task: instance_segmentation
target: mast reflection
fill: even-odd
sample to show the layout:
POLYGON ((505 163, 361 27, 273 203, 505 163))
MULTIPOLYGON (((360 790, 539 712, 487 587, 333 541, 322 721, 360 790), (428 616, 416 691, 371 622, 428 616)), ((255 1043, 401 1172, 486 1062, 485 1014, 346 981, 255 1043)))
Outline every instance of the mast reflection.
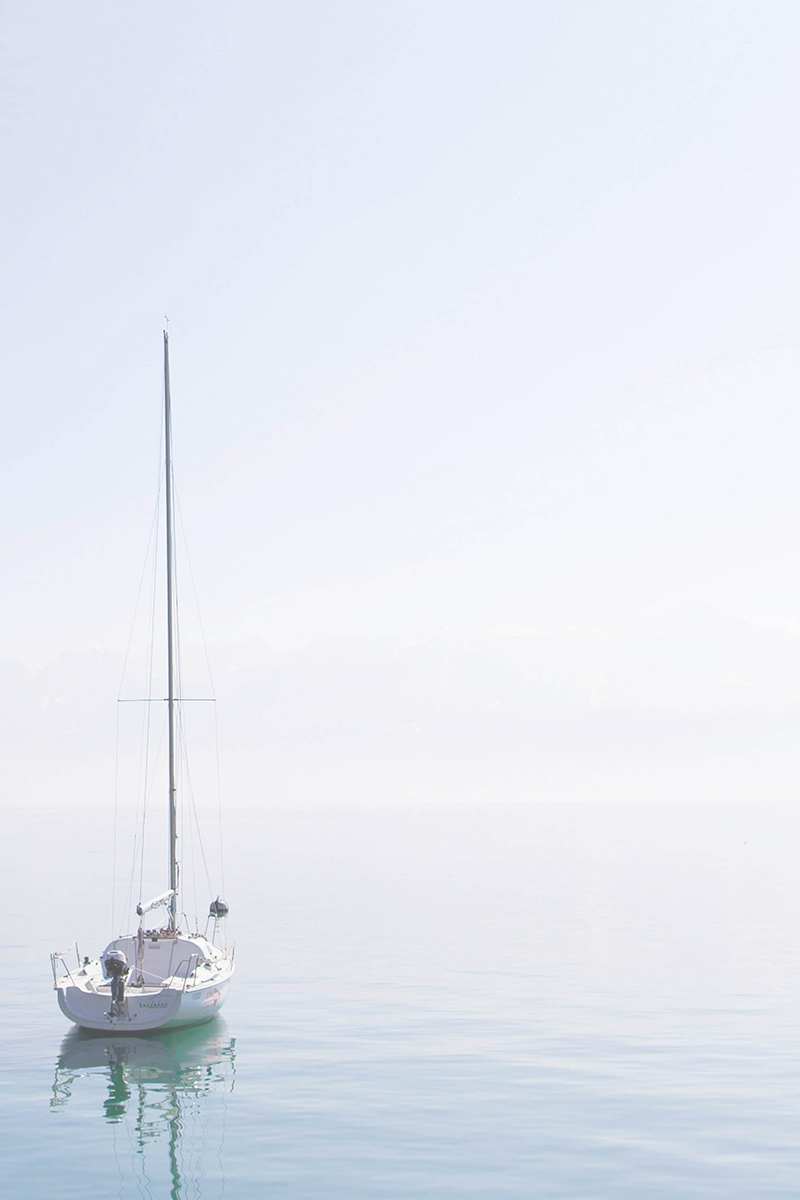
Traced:
MULTIPOLYGON (((99 1113, 107 1124, 127 1127, 130 1156, 129 1167, 139 1195, 167 1173, 171 1200, 198 1194, 202 1178, 205 1196, 212 1176, 217 1176, 224 1195, 223 1147, 225 1118, 225 1096, 233 1091, 235 1080, 235 1043, 221 1017, 203 1026, 143 1037, 97 1035, 75 1028, 65 1036, 56 1064, 51 1109, 62 1110, 86 1080, 87 1095, 91 1093, 92 1080, 106 1082, 99 1113), (203 1155, 216 1149, 214 1168, 203 1169, 203 1155), (166 1158, 152 1149, 160 1144, 166 1146, 166 1158)), ((122 1179, 126 1173, 113 1139, 122 1179)))

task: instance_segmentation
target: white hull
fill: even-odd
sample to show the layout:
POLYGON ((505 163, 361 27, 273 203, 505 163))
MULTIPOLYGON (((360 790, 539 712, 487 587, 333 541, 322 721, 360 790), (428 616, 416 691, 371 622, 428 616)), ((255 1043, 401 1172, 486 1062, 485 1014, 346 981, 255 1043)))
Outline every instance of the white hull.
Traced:
POLYGON ((200 1024, 214 1017, 223 1006, 234 967, 232 954, 220 949, 201 935, 186 937, 141 934, 117 939, 108 946, 101 959, 89 961, 70 969, 58 955, 61 973, 54 976, 59 1005, 65 1016, 81 1028, 116 1033, 135 1033, 157 1029, 170 1029, 200 1024), (120 952, 131 966, 122 1002, 113 1004, 111 982, 102 964, 112 951, 120 952))
POLYGON ((111 997, 109 991, 90 992, 87 988, 74 985, 59 985, 57 989, 59 1006, 66 1017, 82 1028, 133 1034, 146 1030, 175 1028, 200 1024, 211 1019, 219 1012, 226 998, 230 979, 230 974, 225 979, 195 988, 127 989, 121 1012, 117 1015, 111 1015, 111 997))

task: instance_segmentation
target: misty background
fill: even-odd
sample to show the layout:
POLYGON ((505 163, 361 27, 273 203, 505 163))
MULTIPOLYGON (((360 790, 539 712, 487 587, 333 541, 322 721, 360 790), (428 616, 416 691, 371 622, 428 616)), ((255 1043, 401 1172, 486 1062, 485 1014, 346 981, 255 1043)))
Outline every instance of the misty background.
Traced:
MULTIPOLYGON (((0 575, 0 802, 109 804, 113 793, 116 702, 157 489, 163 314, 169 314, 178 495, 218 700, 223 796, 241 805, 521 800, 795 800, 800 699, 798 212, 800 9, 787 3, 435 3, 143 4, 130 8, 14 1, 3 6, 0 143, 3 166, 0 489, 4 531, 0 575)), ((208 692, 200 626, 187 614, 183 637, 187 685, 208 692)), ((213 759, 211 716, 197 705, 191 731, 202 781, 213 759)), ((134 760, 139 717, 121 705, 122 774, 134 760)))

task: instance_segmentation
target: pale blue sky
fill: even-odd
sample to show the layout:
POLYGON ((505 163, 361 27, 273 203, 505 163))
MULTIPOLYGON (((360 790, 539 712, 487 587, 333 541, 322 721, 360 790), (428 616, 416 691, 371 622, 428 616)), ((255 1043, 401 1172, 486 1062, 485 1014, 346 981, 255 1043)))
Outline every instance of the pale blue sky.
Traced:
POLYGON ((4 6, 2 92, 3 248, 0 362, 6 413, 0 458, 5 533, 0 580, 0 685, 7 737, 7 797, 104 796, 116 686, 151 515, 158 446, 162 314, 170 314, 179 489, 239 793, 316 797, 320 791, 374 797, 388 776, 387 797, 525 794, 536 798, 796 793, 798 575, 798 139, 800 11, 790 3, 292 4, 17 3, 4 6))

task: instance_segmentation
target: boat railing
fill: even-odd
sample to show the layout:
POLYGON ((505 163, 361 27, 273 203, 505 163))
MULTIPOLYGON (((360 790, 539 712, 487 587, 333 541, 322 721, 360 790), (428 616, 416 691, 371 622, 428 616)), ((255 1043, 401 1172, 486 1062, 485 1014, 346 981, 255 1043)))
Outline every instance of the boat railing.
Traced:
MULTIPOLYGON (((198 968, 204 963, 209 961, 201 953, 195 953, 188 958, 181 961, 173 974, 172 979, 176 981, 181 979, 182 983, 181 991, 185 991, 188 981, 195 975, 198 968)), ((233 956, 231 953, 230 960, 232 966, 233 956)))
POLYGON ((174 973, 173 978, 177 979, 181 978, 181 969, 185 967, 184 973, 182 977, 183 981, 181 991, 185 991, 189 979, 195 972, 203 956, 198 953, 194 953, 187 958, 181 961, 174 973))
MULTIPOLYGON (((58 987, 59 982, 58 969, 59 962, 66 971, 66 975, 74 985, 75 982, 68 964, 64 961, 69 953, 74 949, 76 954, 76 960, 77 968, 80 969, 81 965, 80 953, 77 941, 76 939, 64 952, 52 952, 50 958, 54 981, 54 987, 58 987)), ((66 978, 62 974, 61 979, 66 978)))

